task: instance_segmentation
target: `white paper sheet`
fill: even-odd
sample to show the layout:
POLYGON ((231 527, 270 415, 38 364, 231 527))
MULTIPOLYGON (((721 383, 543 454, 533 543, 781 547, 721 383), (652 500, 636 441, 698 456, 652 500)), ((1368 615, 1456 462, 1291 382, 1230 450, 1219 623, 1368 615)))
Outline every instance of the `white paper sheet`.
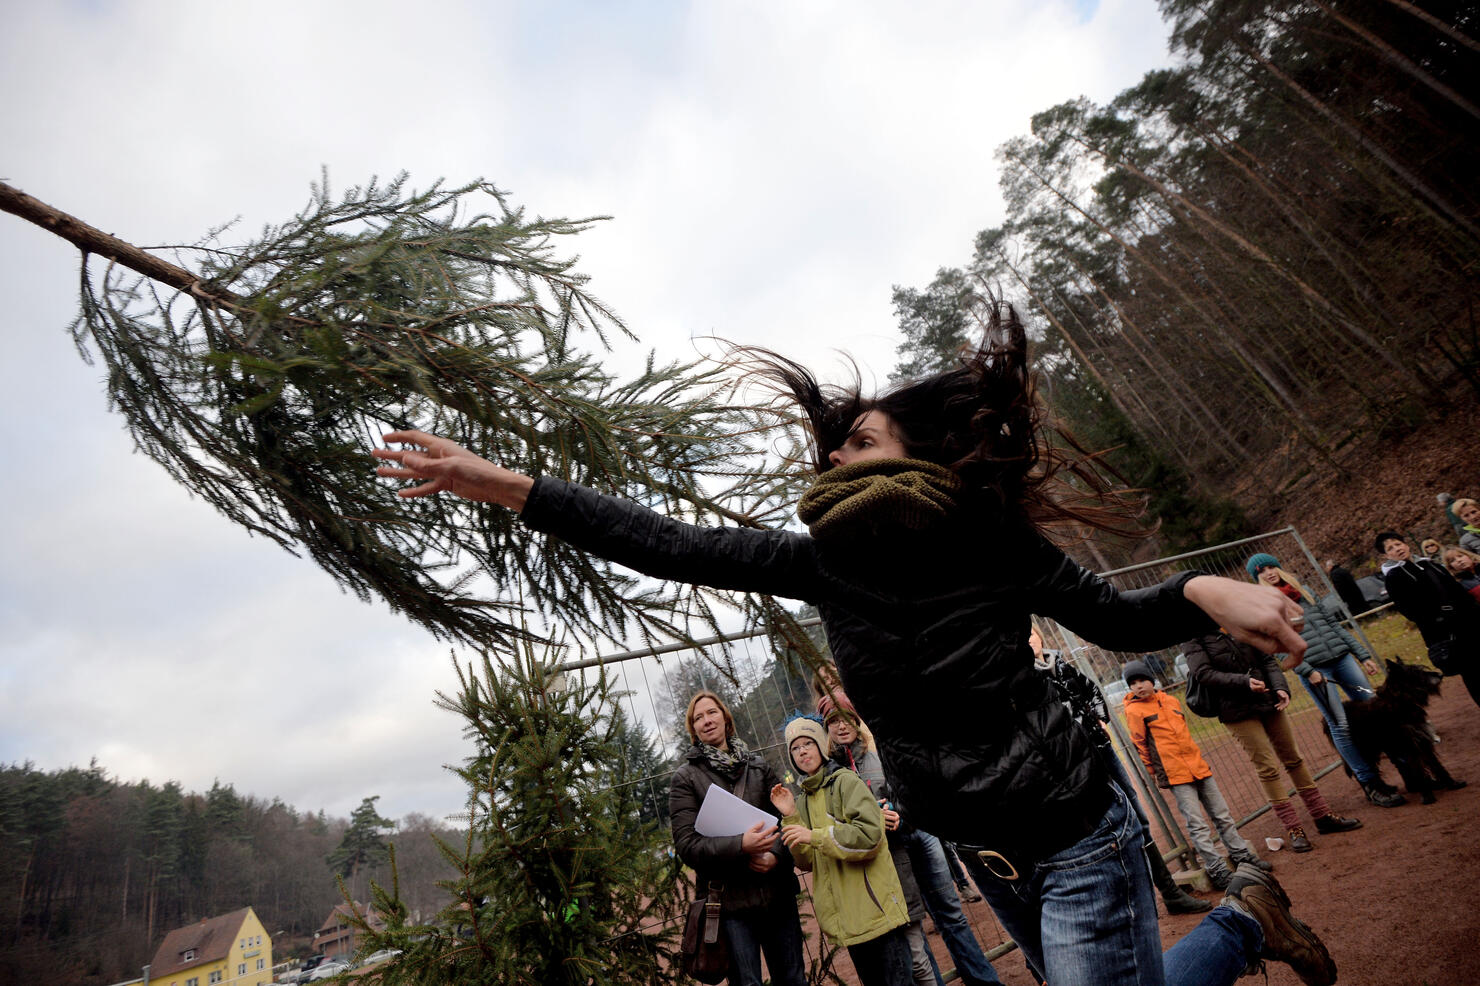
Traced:
POLYGON ((695 821, 695 830, 701 835, 709 837, 724 837, 742 834, 760 821, 768 827, 778 824, 779 818, 744 801, 718 785, 711 783, 706 793, 695 821))

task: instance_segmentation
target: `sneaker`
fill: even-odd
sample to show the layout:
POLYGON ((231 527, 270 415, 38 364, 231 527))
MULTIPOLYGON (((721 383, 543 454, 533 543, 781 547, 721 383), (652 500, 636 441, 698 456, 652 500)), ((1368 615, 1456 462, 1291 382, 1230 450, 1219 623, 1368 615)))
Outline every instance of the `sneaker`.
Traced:
POLYGON ((983 901, 982 895, 973 887, 968 883, 957 884, 958 895, 962 903, 971 903, 983 901))
POLYGON ((1289 898, 1274 877, 1249 864, 1241 864, 1235 873, 1223 903, 1247 914, 1258 922, 1263 932, 1264 944, 1259 957, 1287 963, 1307 986, 1332 986, 1336 981, 1337 969, 1326 948, 1315 932, 1291 914, 1289 898))
POLYGON ((1406 798, 1388 785, 1376 783, 1363 785, 1364 791, 1369 801, 1375 805, 1386 808, 1395 807, 1406 804, 1406 798))
POLYGON ((1294 853, 1304 853, 1312 851, 1314 847, 1302 827, 1297 826, 1287 830, 1287 844, 1294 853))
POLYGON ((1362 822, 1354 818, 1347 818, 1333 814, 1329 814, 1315 819, 1315 828, 1321 835, 1354 830, 1362 827, 1362 822))
POLYGON ((1231 863, 1236 867, 1242 864, 1249 864, 1257 867, 1265 872, 1273 872, 1274 868, 1273 864, 1256 856, 1250 849, 1232 852, 1229 858, 1231 863))

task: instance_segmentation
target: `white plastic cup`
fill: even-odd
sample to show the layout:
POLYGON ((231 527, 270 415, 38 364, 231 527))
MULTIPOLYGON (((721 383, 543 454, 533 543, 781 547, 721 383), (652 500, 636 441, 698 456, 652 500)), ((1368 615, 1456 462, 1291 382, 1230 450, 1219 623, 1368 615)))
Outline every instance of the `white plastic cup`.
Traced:
POLYGON ((1284 845, 1284 840, 1276 837, 1267 837, 1264 842, 1269 851, 1274 852, 1280 851, 1284 845))

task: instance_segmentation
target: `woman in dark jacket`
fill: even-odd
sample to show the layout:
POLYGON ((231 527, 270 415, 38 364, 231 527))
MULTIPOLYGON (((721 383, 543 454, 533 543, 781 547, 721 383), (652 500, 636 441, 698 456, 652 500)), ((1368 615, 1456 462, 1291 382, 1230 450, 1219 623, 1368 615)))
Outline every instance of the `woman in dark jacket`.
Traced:
POLYGON ((1313 848, 1286 793, 1279 769, 1282 765, 1311 815, 1317 831, 1326 834, 1359 828, 1361 822, 1333 814, 1303 761, 1284 712, 1290 701, 1288 682, 1274 658, 1218 632, 1200 636, 1184 645, 1189 679, 1216 696, 1219 720, 1225 724, 1249 756, 1273 810, 1287 830, 1290 847, 1299 854, 1313 848))
POLYGON ((1308 647, 1302 659, 1289 658, 1281 663, 1284 670, 1294 672, 1321 712, 1334 745, 1369 800, 1380 807, 1396 807, 1405 803, 1405 798, 1382 778, 1377 765, 1369 762, 1353 743, 1339 687, 1354 702, 1370 701, 1376 695, 1366 676, 1378 674, 1377 664, 1340 622, 1339 617, 1327 610, 1293 575, 1280 567, 1278 559, 1268 553, 1257 553, 1246 562, 1246 569, 1255 580, 1273 586, 1302 607, 1305 619, 1300 632, 1308 647))
POLYGON ((728 943, 731 966, 728 981, 733 986, 760 986, 762 979, 761 955, 763 951, 773 984, 803 986, 806 978, 802 954, 802 935, 796 903, 799 888, 791 856, 777 838, 777 827, 758 824, 740 836, 708 837, 695 832, 694 820, 712 784, 765 811, 773 812, 769 791, 781 781, 775 770, 736 735, 731 711, 715 693, 702 691, 691 697, 686 714, 687 731, 693 744, 671 781, 669 806, 674 843, 680 859, 695 870, 697 891, 721 896, 721 921, 728 943))
POLYGON ((1289 915, 1286 896, 1266 873, 1241 867, 1223 904, 1163 956, 1139 822, 1086 735, 1034 666, 1027 642, 1030 613, 1047 616, 1108 649, 1155 650, 1223 625, 1271 650, 1305 650, 1289 621, 1299 610, 1270 588, 1187 572, 1149 589, 1121 592, 1075 564, 1040 534, 1040 524, 1089 519, 1093 511, 1075 510, 1049 480, 1058 464, 1043 448, 1022 326, 1009 309, 994 312, 985 343, 956 368, 866 399, 855 390, 823 389, 805 369, 767 353, 758 356, 808 420, 818 478, 798 507, 811 537, 786 530, 699 527, 552 478, 531 479, 489 463, 448 440, 411 430, 384 436, 418 448, 376 450, 382 476, 421 482, 398 492, 410 498, 445 491, 519 510, 526 525, 649 576, 805 600, 817 604, 844 687, 873 731, 900 809, 924 829, 959 844, 998 916, 1034 966, 1055 983, 1229 983, 1262 956, 1290 962, 1308 983, 1333 982, 1336 970, 1318 937, 1289 915))
POLYGON ((1375 546, 1386 558, 1381 570, 1394 607, 1418 627, 1427 646, 1430 661, 1443 674, 1460 676, 1473 700, 1480 705, 1480 604, 1440 565, 1425 559, 1414 559, 1407 543, 1398 532, 1386 531, 1376 537, 1375 546))

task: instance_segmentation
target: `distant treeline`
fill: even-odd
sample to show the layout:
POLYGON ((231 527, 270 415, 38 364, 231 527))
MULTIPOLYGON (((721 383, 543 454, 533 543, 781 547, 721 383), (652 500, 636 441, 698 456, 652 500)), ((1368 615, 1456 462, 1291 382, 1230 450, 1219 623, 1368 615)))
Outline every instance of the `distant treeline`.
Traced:
MULTIPOLYGON (((120 783, 96 765, 44 772, 29 764, 0 767, 0 982, 45 986, 66 983, 111 983, 139 976, 166 931, 250 904, 275 939, 275 959, 285 958, 288 941, 309 939, 341 897, 329 859, 346 841, 349 821, 237 794, 231 785, 217 782, 204 794, 183 792, 179 784, 120 783)), ((420 815, 410 815, 385 839, 395 845, 403 899, 434 912, 446 898, 434 885, 450 871, 429 837, 434 832, 456 840, 462 837, 420 815)), ((368 900, 368 880, 389 881, 384 863, 357 868, 347 883, 358 900, 368 900)))
POLYGON ((1480 251, 1480 6, 1450 0, 1161 0, 1175 61, 1103 105, 1079 98, 1035 115, 1031 132, 998 150, 1007 221, 979 234, 969 263, 944 270, 926 288, 897 288, 895 300, 905 337, 898 375, 931 371, 971 336, 989 291, 1000 291, 1020 303, 1047 332, 1038 349, 1055 412, 1090 449, 1116 448, 1110 459, 1130 484, 1146 488, 1173 544, 1209 543, 1238 533, 1238 512, 1178 490, 1224 491, 1263 467, 1258 495, 1267 496, 1312 470, 1337 471, 1346 445, 1399 436, 1480 395, 1480 338, 1475 305, 1480 251))

